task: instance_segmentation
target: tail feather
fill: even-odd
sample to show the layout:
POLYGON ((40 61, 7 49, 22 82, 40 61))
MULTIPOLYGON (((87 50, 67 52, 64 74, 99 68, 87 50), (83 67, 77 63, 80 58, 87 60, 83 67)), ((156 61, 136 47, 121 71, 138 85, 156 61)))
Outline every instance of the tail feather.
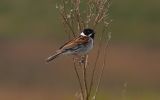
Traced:
POLYGON ((59 56, 59 55, 63 53, 59 51, 54 54, 50 56, 46 59, 46 62, 49 62, 53 60, 59 56))

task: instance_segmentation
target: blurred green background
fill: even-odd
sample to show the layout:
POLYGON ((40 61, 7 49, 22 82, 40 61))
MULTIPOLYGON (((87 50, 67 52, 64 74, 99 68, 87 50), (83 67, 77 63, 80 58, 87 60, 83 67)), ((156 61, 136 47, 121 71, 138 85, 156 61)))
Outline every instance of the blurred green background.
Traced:
MULTIPOLYGON (((66 56, 58 58, 55 62, 48 64, 45 63, 44 59, 66 41, 68 37, 64 32, 63 26, 56 7, 56 0, 0 0, 0 72, 0 100, 75 100, 75 94, 79 88, 73 68, 71 57, 66 56)), ((110 16, 113 21, 110 30, 112 33, 112 38, 108 53, 108 61, 102 83, 99 95, 98 96, 98 100, 160 100, 160 28, 160 0, 154 0, 148 1, 144 0, 113 0, 110 10, 110 16), (127 87, 123 86, 127 83, 127 87)), ((89 63, 94 60, 95 49, 91 53, 90 58, 92 58, 89 63)))

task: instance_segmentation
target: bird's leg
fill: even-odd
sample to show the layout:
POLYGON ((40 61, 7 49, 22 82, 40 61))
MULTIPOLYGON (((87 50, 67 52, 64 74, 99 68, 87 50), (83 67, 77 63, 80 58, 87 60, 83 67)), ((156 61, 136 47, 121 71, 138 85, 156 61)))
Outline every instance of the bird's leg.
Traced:
POLYGON ((81 56, 77 54, 74 54, 74 61, 75 61, 80 64, 81 64, 81 56))
POLYGON ((85 62, 86 55, 82 55, 80 61, 83 65, 85 62))
POLYGON ((86 63, 86 59, 87 55, 74 55, 74 57, 75 61, 79 63, 79 65, 85 64, 86 63))

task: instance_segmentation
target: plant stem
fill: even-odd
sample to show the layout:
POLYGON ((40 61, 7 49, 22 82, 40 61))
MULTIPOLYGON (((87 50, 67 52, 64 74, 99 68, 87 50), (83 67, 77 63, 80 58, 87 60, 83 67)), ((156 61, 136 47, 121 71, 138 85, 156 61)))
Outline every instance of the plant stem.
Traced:
POLYGON ((86 100, 90 99, 88 97, 88 91, 87 78, 87 73, 86 75, 87 69, 86 71, 87 67, 88 59, 88 55, 85 55, 84 61, 83 64, 84 64, 83 67, 83 76, 84 82, 85 92, 86 100))
POLYGON ((90 83, 89 87, 90 85, 89 90, 89 96, 90 96, 92 91, 94 79, 96 71, 96 69, 98 61, 100 54, 100 53, 102 46, 102 40, 103 32, 101 37, 100 35, 100 41, 97 53, 96 60, 93 66, 93 69, 91 75, 91 79, 90 83))
POLYGON ((101 68, 100 77, 99 76, 98 80, 99 78, 98 83, 96 87, 95 94, 93 96, 94 99, 92 100, 96 100, 96 98, 99 88, 102 78, 106 64, 107 50, 107 49, 109 45, 110 37, 109 39, 107 38, 106 37, 105 42, 106 44, 104 49, 104 53, 103 64, 101 68))
POLYGON ((84 100, 84 95, 83 88, 81 82, 80 76, 78 72, 75 59, 73 59, 74 63, 74 70, 75 70, 78 81, 80 87, 82 98, 84 100))

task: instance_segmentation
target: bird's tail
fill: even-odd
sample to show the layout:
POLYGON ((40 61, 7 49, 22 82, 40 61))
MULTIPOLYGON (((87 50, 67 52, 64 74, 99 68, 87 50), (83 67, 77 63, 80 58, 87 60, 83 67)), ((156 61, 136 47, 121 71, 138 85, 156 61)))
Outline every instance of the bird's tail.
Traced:
POLYGON ((63 53, 63 51, 62 53, 59 49, 58 51, 55 51, 57 52, 47 58, 46 61, 47 62, 49 62, 53 60, 59 56, 59 55, 63 53))

